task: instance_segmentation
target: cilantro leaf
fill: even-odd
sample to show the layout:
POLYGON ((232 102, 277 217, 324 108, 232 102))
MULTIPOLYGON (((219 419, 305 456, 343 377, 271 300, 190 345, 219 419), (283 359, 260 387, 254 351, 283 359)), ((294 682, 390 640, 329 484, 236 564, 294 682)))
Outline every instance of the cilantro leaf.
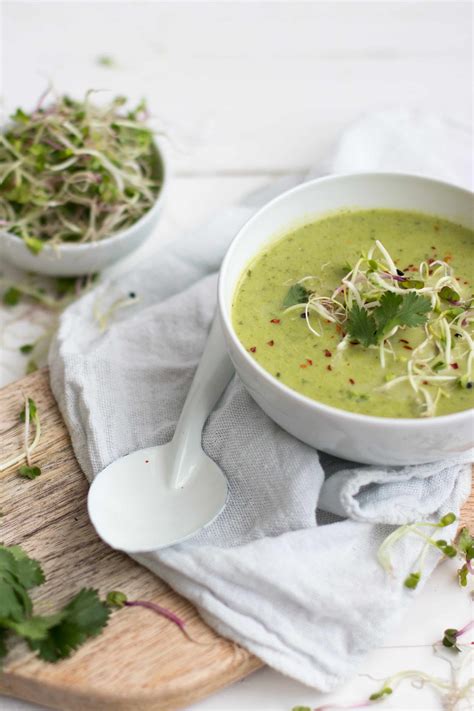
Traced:
POLYGON ((284 298, 282 306, 286 308, 299 304, 307 303, 311 292, 306 289, 305 287, 300 284, 293 284, 289 289, 287 293, 284 298))
POLYGON ((5 620, 1 621, 3 625, 25 639, 30 642, 38 642, 46 639, 49 633, 50 629, 60 623, 63 616, 62 612, 48 616, 33 616, 17 622, 9 621, 5 620))
POLYGON ((428 312, 432 309, 430 299, 414 292, 410 292, 405 296, 403 298, 400 309, 397 316, 397 324, 403 326, 414 327, 422 325, 426 322, 428 312))
POLYGON ((396 317, 398 313, 404 297, 402 295, 392 292, 385 292, 382 296, 377 307, 374 312, 374 316, 376 320, 378 329, 380 331, 384 330, 388 324, 390 324, 396 317))
POLYGON ((29 589, 42 584, 45 580, 44 573, 39 562, 29 557, 25 551, 19 546, 12 546, 8 548, 15 561, 14 571, 19 583, 27 589, 29 589))
POLYGON ((90 589, 83 589, 62 609, 58 622, 47 630, 47 635, 44 639, 36 640, 30 639, 29 644, 32 649, 38 651, 39 657, 46 661, 53 662, 66 658, 89 638, 98 635, 106 625, 110 614, 110 610, 105 603, 101 601, 96 590, 90 589))
POLYGON ((31 649, 37 651, 39 656, 46 661, 54 662, 68 656, 89 638, 99 634, 107 622, 110 612, 106 603, 100 600, 97 591, 90 589, 82 589, 60 612, 47 616, 33 615, 33 606, 28 590, 43 583, 45 578, 39 563, 33 559, 19 546, 6 547, 0 544, 0 659, 6 655, 7 649, 6 641, 8 634, 13 633, 25 639, 31 649))
POLYGON ((347 330, 351 337, 359 341, 363 346, 367 347, 376 343, 377 341, 376 333, 377 329, 377 323, 374 317, 364 308, 354 304, 349 313, 347 323, 347 330))
POLYGON ((356 304, 352 307, 348 315, 347 330, 351 337, 356 339, 365 347, 378 343, 396 326, 405 326, 412 327, 424 324, 427 319, 427 314, 431 309, 431 301, 427 298, 413 292, 403 295, 392 292, 385 292, 380 299, 378 306, 370 314, 367 309, 356 304))

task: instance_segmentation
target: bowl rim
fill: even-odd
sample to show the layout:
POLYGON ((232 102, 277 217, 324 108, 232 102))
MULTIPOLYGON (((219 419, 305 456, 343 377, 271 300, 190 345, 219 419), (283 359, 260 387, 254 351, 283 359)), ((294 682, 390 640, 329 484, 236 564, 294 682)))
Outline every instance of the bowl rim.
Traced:
POLYGON ((405 418, 387 417, 357 413, 320 402, 300 393, 274 378, 268 371, 250 356, 237 336, 230 317, 227 312, 224 293, 225 274, 232 259, 236 245, 241 237, 263 213, 273 210, 279 203, 285 201, 289 196, 309 188, 317 184, 351 178, 383 177, 407 179, 431 184, 459 191, 470 197, 474 197, 474 192, 458 185, 414 173, 391 171, 358 171, 327 175, 303 182, 285 191, 266 203, 251 216, 239 230, 228 247, 219 271, 217 290, 217 305, 222 325, 235 348, 251 368, 273 388, 302 407, 308 407, 322 414, 341 418, 351 423, 379 427, 393 427, 409 429, 414 427, 427 428, 439 425, 453 425, 473 415, 474 408, 430 418, 405 418))
MULTIPOLYGON (((38 260, 46 256, 49 258, 52 254, 57 255, 58 253, 75 254, 92 250, 104 249, 104 245, 111 245, 126 240, 129 236, 131 231, 143 226, 153 219, 156 212, 163 203, 164 197, 168 190, 169 178, 169 154, 167 150, 163 148, 163 142, 153 135, 153 143, 161 162, 162 170, 162 183, 154 201, 150 208, 135 222, 127 227, 111 235, 94 242, 86 242, 82 243, 66 242, 55 246, 45 243, 41 251, 35 256, 38 260)), ((23 245, 25 249, 28 249, 20 237, 6 230, 0 230, 0 239, 8 240, 17 245, 23 245)))

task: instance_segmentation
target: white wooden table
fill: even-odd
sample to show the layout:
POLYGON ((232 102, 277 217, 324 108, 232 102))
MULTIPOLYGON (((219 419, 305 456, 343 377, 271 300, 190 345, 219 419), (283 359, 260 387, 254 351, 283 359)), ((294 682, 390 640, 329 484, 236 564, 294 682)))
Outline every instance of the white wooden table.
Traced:
MULTIPOLYGON (((367 112, 390 106, 414 107, 437 112, 468 124, 472 123, 472 4, 467 2, 213 2, 62 2, 4 2, 1 10, 2 64, 0 76, 3 108, 9 112, 19 104, 29 108, 50 80, 58 90, 79 96, 90 88, 106 89, 138 99, 144 96, 170 136, 173 176, 167 205, 155 240, 170 240, 239 197, 278 176, 300 172, 323 157, 347 123, 367 112), (113 69, 99 65, 97 58, 106 55, 115 61, 113 69)), ((381 649, 372 651, 359 676, 336 693, 324 696, 267 669, 193 707, 193 711, 288 711, 296 704, 349 703, 366 698, 373 685, 362 674, 383 678, 404 668, 420 669, 447 677, 447 664, 433 657, 430 645, 446 626, 462 627, 471 615, 469 597, 455 588, 444 566, 435 574, 400 627, 381 649)), ((411 711, 442 708, 433 691, 416 689, 407 684, 383 704, 384 708, 411 711)), ((25 362, 5 351, 0 369, 0 385, 23 374, 25 362)), ((9 711, 33 707, 1 698, 0 708, 9 711)), ((128 264, 152 252, 157 242, 153 239, 128 264)))

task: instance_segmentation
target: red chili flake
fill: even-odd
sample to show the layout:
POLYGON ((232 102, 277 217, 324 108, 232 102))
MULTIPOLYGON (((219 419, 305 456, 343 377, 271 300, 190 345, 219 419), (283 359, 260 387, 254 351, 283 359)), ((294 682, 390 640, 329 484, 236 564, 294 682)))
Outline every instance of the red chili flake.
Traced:
POLYGON ((401 338, 400 337, 399 341, 406 344, 409 344, 409 341, 405 339, 401 338))
POLYGON ((453 362, 455 363, 451 363, 451 367, 455 370, 456 370, 460 367, 459 366, 457 362, 453 362))
POLYGON ((300 364, 300 368, 307 368, 307 364, 303 363, 304 364, 300 364))
POLYGON ((250 352, 255 353, 256 351, 256 347, 254 346, 252 347, 250 347, 249 350, 250 352))
POLYGON ((311 367, 313 365, 313 361, 312 360, 307 358, 306 361, 311 367))
POLYGON ((408 345, 404 345, 403 348, 407 350, 412 351, 413 349, 412 347, 408 345))
POLYGON ((324 353, 325 357, 332 357, 332 352, 330 350, 326 349, 325 349, 324 353))
POLYGON ((329 363, 326 368, 328 371, 332 371, 332 367, 329 363))
POLYGON ((355 380, 353 378, 349 378, 349 380, 350 384, 354 385, 355 384, 355 380))
POLYGON ((427 385, 429 384, 427 380, 423 380, 422 383, 423 385, 427 385))
POLYGON ((278 319, 274 318, 276 319, 271 319, 270 323, 276 324, 280 324, 280 319, 278 319))
POLYGON ((466 281, 462 282, 466 285, 468 285, 468 281, 466 281))
POLYGON ((428 264, 432 264, 435 260, 435 259, 430 257, 427 261, 428 261, 428 264))
POLYGON ((274 340, 271 340, 267 342, 267 345, 272 347, 273 345, 274 347, 274 340))
POLYGON ((446 254, 443 259, 446 262, 450 262, 453 258, 451 254, 446 254))
POLYGON ((433 272, 433 269, 429 269, 428 272, 429 276, 432 276, 433 272))

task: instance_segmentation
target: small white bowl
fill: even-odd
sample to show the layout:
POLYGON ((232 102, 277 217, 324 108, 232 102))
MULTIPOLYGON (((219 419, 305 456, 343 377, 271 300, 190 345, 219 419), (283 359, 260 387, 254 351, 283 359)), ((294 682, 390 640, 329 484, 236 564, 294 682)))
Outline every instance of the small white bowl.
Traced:
POLYGON ((128 228, 95 242, 81 243, 64 243, 56 247, 46 244, 39 254, 33 254, 26 246, 22 239, 15 235, 5 231, 0 231, 0 264, 3 260, 23 270, 51 276, 75 276, 99 272, 125 257, 140 247, 151 235, 161 212, 168 182, 168 171, 162 147, 155 141, 156 156, 159 162, 162 176, 162 184, 154 204, 140 219, 128 228))
POLYGON ((345 208, 361 209, 384 208, 416 211, 445 218, 470 228, 474 228, 473 195, 468 191, 449 184, 413 175, 381 173, 363 173, 326 177, 303 184, 283 194, 268 204, 249 220, 234 239, 225 257, 220 271, 218 291, 218 310, 229 354, 238 373, 250 394, 265 412, 285 430, 309 445, 346 459, 363 463, 385 465, 403 465, 436 461, 465 452, 474 445, 473 409, 435 418, 406 419, 361 415, 323 404, 299 394, 276 379, 249 355, 234 331, 231 315, 233 297, 240 277, 250 261, 264 247, 294 227, 314 220, 332 211, 345 208))

